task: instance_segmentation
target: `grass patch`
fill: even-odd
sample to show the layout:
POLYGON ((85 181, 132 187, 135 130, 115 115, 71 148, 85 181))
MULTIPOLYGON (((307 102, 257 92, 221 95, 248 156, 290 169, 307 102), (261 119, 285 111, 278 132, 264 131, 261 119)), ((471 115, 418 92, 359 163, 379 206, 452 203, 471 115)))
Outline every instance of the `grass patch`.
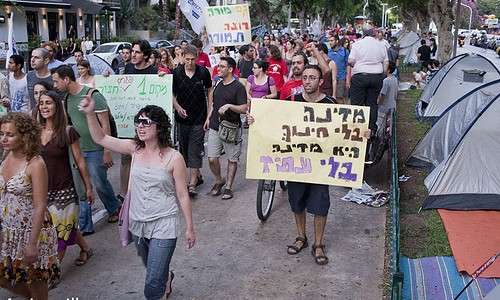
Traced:
POLYGON ((430 125, 429 123, 420 123, 415 116, 415 106, 423 90, 409 90, 400 93, 398 103, 397 112, 398 162, 399 175, 411 176, 407 182, 400 182, 400 193, 401 243, 401 255, 408 257, 445 256, 450 256, 452 255, 447 236, 446 231, 437 210, 418 211, 428 193, 427 189, 424 184, 424 180, 427 176, 427 172, 409 168, 404 165, 405 161, 427 132, 430 125))

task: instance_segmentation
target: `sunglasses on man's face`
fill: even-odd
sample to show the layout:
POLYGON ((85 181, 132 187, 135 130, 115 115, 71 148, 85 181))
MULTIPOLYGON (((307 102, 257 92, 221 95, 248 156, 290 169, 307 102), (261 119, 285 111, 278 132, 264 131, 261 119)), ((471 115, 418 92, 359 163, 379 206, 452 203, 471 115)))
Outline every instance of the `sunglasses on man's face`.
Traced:
POLYGON ((158 124, 157 122, 150 119, 142 119, 136 118, 135 117, 134 122, 135 127, 139 127, 142 123, 142 126, 147 127, 149 127, 154 124, 158 124))

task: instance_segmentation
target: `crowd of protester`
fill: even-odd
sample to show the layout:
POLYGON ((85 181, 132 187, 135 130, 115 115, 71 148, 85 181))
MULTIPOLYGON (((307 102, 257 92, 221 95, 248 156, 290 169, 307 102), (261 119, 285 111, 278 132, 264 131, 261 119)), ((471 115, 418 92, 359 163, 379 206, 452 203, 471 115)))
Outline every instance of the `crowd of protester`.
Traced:
MULTIPOLYGON (((80 46, 75 44, 72 37, 66 53, 75 56, 76 66, 70 67, 60 61, 62 49, 58 41, 45 43, 32 51, 29 73, 23 71, 24 57, 15 54, 8 59, 8 76, 1 79, 0 91, 1 103, 9 113, 0 119, 3 156, 0 171, 2 243, 0 262, 0 285, 23 296, 45 299, 50 287, 59 282, 60 264, 68 246, 78 244, 80 253, 73 263, 81 267, 92 257, 94 250, 84 239, 94 232, 90 207, 94 202, 94 189, 107 210, 109 223, 118 223, 120 207, 126 196, 130 197, 129 228, 139 255, 147 269, 144 294, 147 299, 159 299, 170 294, 174 274, 168 267, 177 242, 179 206, 186 220, 186 241, 190 249, 196 243, 189 199, 198 196, 197 187, 205 182, 200 171, 206 156, 213 176, 211 195, 228 201, 237 195, 238 184, 234 181, 242 151, 243 130, 251 124, 251 102, 253 98, 276 99, 371 106, 370 131, 364 134, 371 141, 377 130, 377 115, 396 107, 397 79, 393 76, 397 67, 396 62, 389 63, 390 33, 369 28, 362 31, 336 28, 317 35, 307 33, 283 34, 266 33, 263 37, 254 36, 251 43, 237 47, 212 47, 209 54, 218 56, 218 61, 211 65, 211 56, 204 52, 202 40, 185 41, 171 49, 152 49, 148 41, 138 40, 121 50, 122 62, 113 70, 115 74, 148 74, 152 76, 173 75, 173 99, 174 119, 170 121, 163 108, 153 105, 142 108, 134 117, 135 139, 121 139, 112 136, 109 109, 106 99, 96 88, 94 75, 112 76, 111 70, 96 75, 96 69, 86 58, 93 46, 85 38, 80 46), (113 187, 107 179, 107 169, 114 165, 111 151, 120 153, 120 187, 113 187), (70 158, 74 159, 83 182, 83 193, 79 193, 70 165, 70 158), (236 129, 234 136, 221 137, 220 130, 233 123, 236 129), (228 158, 227 170, 222 173, 220 161, 222 154, 228 158), (172 138, 172 121, 176 124, 175 142, 172 138), (20 211, 25 218, 21 221, 14 217, 20 211), (149 194, 146 187, 154 187, 155 194, 149 194)), ((329 262, 322 239, 330 199, 321 196, 328 186, 298 183, 291 186, 290 202, 297 222, 298 236, 286 252, 293 256, 308 246, 304 221, 306 203, 319 206, 306 209, 317 217, 321 234, 315 236, 312 253, 316 263, 322 265, 329 262)))

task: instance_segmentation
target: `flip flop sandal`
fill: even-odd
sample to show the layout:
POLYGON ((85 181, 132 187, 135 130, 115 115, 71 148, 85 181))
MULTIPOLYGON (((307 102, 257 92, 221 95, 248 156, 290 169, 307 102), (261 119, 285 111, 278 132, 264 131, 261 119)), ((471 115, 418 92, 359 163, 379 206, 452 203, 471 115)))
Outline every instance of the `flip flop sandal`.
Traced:
POLYGON ((329 260, 327 256, 325 255, 316 255, 316 250, 317 248, 321 248, 323 252, 324 253, 325 253, 324 248, 325 246, 320 244, 318 245, 313 244, 312 247, 311 253, 312 255, 315 259, 316 264, 320 265, 324 265, 328 264, 329 260))
POLYGON ((166 292, 165 295, 165 299, 168 299, 170 295, 172 292, 172 283, 175 276, 173 271, 170 271, 169 274, 170 275, 169 278, 170 280, 171 281, 167 282, 170 292, 166 292))
POLYGON ((81 250, 80 253, 80 257, 75 260, 75 265, 78 266, 82 266, 87 263, 88 259, 93 256, 93 249, 91 248, 87 251, 81 250))
POLYGON ((308 242, 307 237, 303 238, 301 237, 297 237, 295 240, 294 244, 286 246, 288 247, 287 252, 290 255, 295 255, 299 253, 303 249, 308 247, 308 242), (302 242, 302 246, 300 248, 295 245, 298 241, 302 242), (290 251, 290 250, 294 250, 295 252, 290 251))
POLYGON ((196 185, 189 185, 188 188, 188 192, 189 196, 194 197, 198 196, 197 195, 197 192, 195 186, 196 185))
POLYGON ((229 189, 224 189, 224 191, 222 195, 222 200, 229 200, 233 198, 233 192, 229 189))
POLYGON ((114 223, 118 222, 119 218, 119 212, 117 211, 115 212, 108 217, 108 223, 114 223))
POLYGON ((217 196, 221 195, 223 186, 226 184, 225 178, 222 183, 218 183, 214 184, 213 188, 211 190, 210 194, 213 196, 217 196))
POLYGON ((197 178, 196 186, 198 186, 204 183, 204 181, 201 175, 197 178))

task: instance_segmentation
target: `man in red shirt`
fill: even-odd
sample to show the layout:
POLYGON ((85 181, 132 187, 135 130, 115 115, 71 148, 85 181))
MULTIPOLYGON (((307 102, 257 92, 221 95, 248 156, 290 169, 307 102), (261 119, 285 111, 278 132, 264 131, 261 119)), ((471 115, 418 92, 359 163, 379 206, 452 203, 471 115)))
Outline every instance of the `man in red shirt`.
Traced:
MULTIPOLYGON (((292 95, 295 95, 303 92, 302 77, 302 73, 307 65, 309 64, 307 55, 301 51, 296 51, 292 58, 292 71, 293 77, 282 86, 280 95, 280 99, 283 100, 292 95)), ((310 52, 314 52, 316 57, 318 61, 318 66, 322 71, 324 77, 326 77, 331 71, 323 56, 320 55, 318 50, 315 46, 313 42, 307 45, 306 50, 310 52)))
POLYGON ((296 51, 292 58, 292 72, 294 78, 288 81, 282 86, 280 95, 280 99, 283 100, 292 95, 296 95, 302 93, 303 91, 302 74, 305 68, 308 64, 308 59, 305 53, 301 51, 296 51))

